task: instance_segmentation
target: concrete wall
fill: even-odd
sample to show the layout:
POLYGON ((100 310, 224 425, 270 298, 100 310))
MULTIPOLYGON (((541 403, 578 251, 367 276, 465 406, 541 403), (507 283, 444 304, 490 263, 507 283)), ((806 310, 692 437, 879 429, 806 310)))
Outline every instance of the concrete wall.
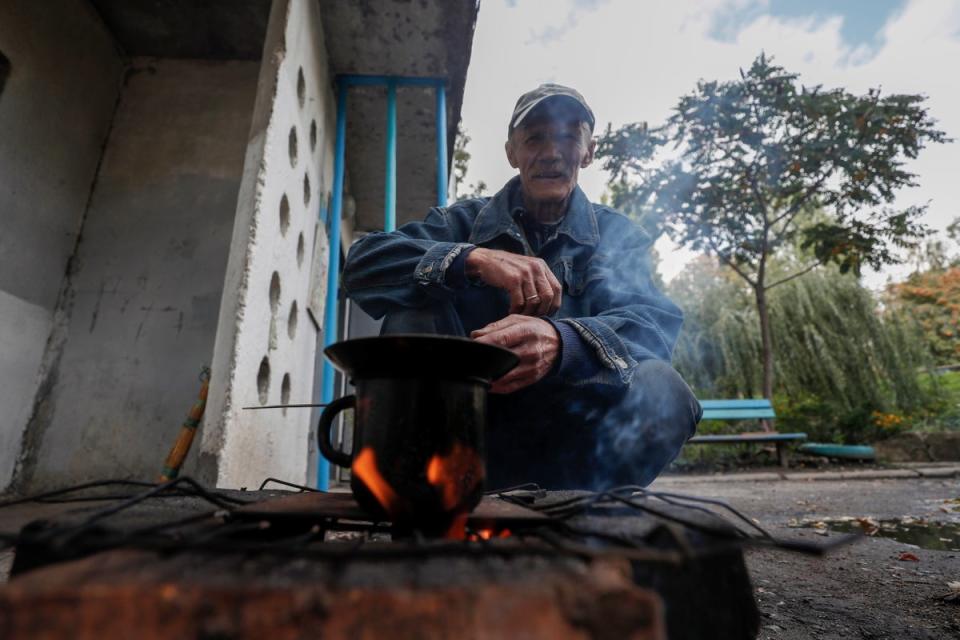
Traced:
POLYGON ((56 303, 68 260, 72 254, 122 80, 123 66, 111 38, 85 0, 5 0, 0 3, 0 51, 10 64, 0 99, 0 492, 9 484, 21 445, 22 434, 32 411, 44 349, 54 321, 56 303))
POLYGON ((20 473, 24 486, 32 489, 108 477, 155 478, 199 387, 198 372, 211 361, 236 205, 260 66, 258 62, 134 59, 130 65, 63 300, 67 314, 62 341, 50 345, 50 367, 37 403, 39 409, 30 427, 27 453, 20 473))
MULTIPOLYGON (((308 482, 308 449, 312 447, 310 410, 244 411, 242 407, 308 401, 313 397, 314 359, 318 332, 305 311, 311 296, 311 275, 325 271, 313 268, 316 261, 327 264, 328 249, 323 228, 317 224, 318 210, 327 197, 332 180, 334 105, 318 4, 310 0, 276 0, 271 11, 238 204, 219 320, 213 364, 214 371, 202 436, 199 477, 225 487, 256 486, 269 475, 297 482, 308 482)), ((321 322, 323 309, 314 309, 314 317, 321 322)), ((318 293, 321 300, 326 285, 320 284, 318 293)))

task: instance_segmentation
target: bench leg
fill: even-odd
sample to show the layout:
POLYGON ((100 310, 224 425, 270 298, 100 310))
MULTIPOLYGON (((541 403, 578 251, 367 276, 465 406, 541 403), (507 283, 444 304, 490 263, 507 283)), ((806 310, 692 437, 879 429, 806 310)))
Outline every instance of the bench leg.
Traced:
POLYGON ((779 466, 784 468, 788 467, 789 459, 789 454, 786 443, 777 442, 776 445, 777 461, 778 459, 779 466))

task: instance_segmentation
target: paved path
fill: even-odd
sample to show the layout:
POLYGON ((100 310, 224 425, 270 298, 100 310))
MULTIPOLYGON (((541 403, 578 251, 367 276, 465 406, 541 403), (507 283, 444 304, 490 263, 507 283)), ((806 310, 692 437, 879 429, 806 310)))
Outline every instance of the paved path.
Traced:
MULTIPOLYGON (((960 638, 960 604, 945 604, 938 598, 948 592, 947 581, 960 581, 960 553, 920 549, 889 539, 870 537, 821 559, 767 550, 748 550, 747 559, 762 616, 761 638, 795 640, 817 639, 840 640, 860 638, 919 639, 960 638), (913 553, 919 562, 898 560, 903 552, 913 553)), ((799 521, 814 521, 845 516, 890 519, 908 516, 939 523, 960 523, 960 484, 957 466, 922 467, 945 477, 932 477, 917 468, 836 473, 832 472, 752 474, 705 476, 670 476, 659 479, 651 488, 723 499, 749 514, 777 536, 823 540, 814 530, 789 526, 799 521)))

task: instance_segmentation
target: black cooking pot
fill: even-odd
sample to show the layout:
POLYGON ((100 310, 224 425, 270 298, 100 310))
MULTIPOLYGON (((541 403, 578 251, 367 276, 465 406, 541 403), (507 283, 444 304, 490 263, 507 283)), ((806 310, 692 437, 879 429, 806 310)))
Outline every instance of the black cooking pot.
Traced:
POLYGON ((457 337, 426 335, 390 335, 342 341, 325 349, 326 356, 350 377, 357 393, 334 401, 324 409, 317 428, 320 452, 333 463, 351 468, 351 488, 359 504, 376 517, 411 526, 431 535, 446 534, 458 516, 469 512, 481 499, 484 483, 486 405, 488 384, 515 367, 519 359, 508 350, 457 337), (355 408, 353 447, 351 454, 334 449, 330 440, 330 428, 337 412, 349 407, 355 408))

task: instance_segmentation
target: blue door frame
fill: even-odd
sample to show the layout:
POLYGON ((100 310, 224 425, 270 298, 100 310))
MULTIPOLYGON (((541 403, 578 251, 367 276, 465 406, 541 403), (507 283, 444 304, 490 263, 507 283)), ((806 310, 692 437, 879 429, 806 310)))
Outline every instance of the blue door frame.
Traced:
MULTIPOLYGON (((447 157, 446 90, 445 79, 436 78, 361 75, 339 75, 337 79, 337 104, 333 194, 331 212, 321 212, 321 216, 328 215, 329 261, 323 332, 323 348, 338 341, 338 309, 341 241, 340 224, 342 214, 347 110, 347 99, 350 87, 358 86, 387 86, 386 162, 384 217, 384 230, 389 232, 396 229, 397 91, 398 87, 431 87, 435 89, 436 107, 437 202, 439 206, 447 205, 447 157)), ((328 359, 324 358, 322 373, 321 404, 326 404, 334 400, 334 368, 328 359)), ((317 488, 326 491, 329 487, 329 463, 322 455, 318 455, 317 488)))

